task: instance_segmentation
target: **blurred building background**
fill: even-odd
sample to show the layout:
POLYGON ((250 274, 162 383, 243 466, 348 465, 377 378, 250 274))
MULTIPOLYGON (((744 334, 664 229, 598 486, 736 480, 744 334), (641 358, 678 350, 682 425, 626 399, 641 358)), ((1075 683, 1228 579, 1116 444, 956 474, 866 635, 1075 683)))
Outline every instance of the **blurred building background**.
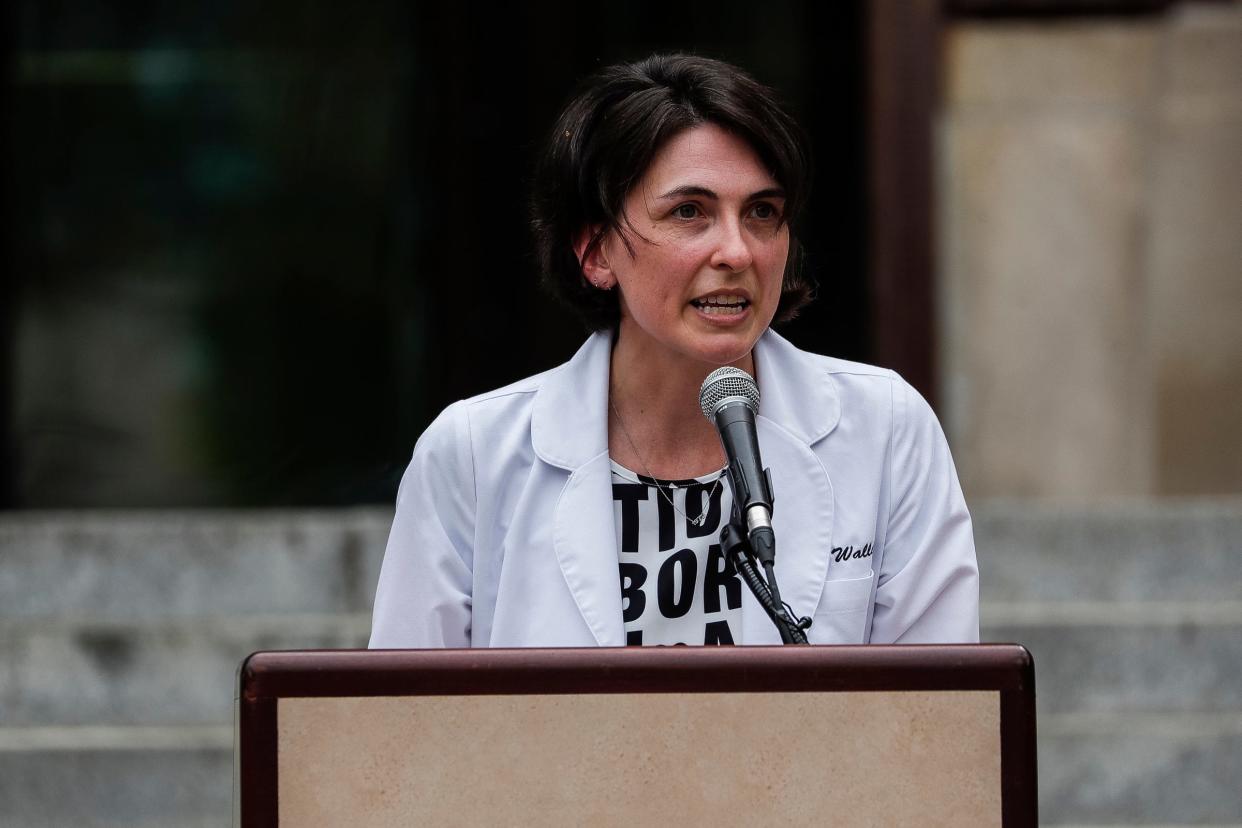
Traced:
POLYGON ((706 11, 657 3, 531 6, 193 2, 117 4, 16 2, 6 12, 4 157, 6 214, 0 311, 0 825, 221 825, 231 816, 232 681, 237 662, 253 649, 363 645, 395 486, 419 431, 447 403, 560 362, 581 342, 581 328, 539 293, 525 229, 524 188, 541 138, 576 79, 597 66, 659 50, 689 50, 733 60, 780 89, 813 138, 818 173, 804 237, 821 298, 787 333, 801 347, 898 368, 937 404, 976 520, 987 640, 1018 640, 1035 653, 1039 683, 1041 818, 1047 825, 1242 824, 1242 438, 1242 8, 1238 3, 1017 0, 786 2, 706 11))

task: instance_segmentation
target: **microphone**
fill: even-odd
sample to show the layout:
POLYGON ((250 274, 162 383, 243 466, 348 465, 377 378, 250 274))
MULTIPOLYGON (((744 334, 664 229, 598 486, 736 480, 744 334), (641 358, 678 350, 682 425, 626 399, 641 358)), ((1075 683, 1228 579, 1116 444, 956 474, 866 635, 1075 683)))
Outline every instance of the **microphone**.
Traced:
POLYGON ((737 570, 776 625, 783 643, 807 644, 809 640, 803 631, 811 625, 810 619, 796 617, 781 599, 774 570, 775 536, 771 522, 773 495, 770 471, 762 465, 755 426, 755 418, 760 402, 759 390, 754 378, 744 371, 733 367, 722 367, 709 374, 700 388, 700 405, 703 413, 717 428, 728 462, 728 474, 734 502, 735 518, 726 524, 721 533, 721 547, 732 557, 736 555, 737 570), (740 551, 746 545, 767 573, 767 583, 740 551), (737 516, 745 516, 746 540, 742 540, 737 516))
POLYGON ((743 370, 727 366, 715 370, 706 377, 700 389, 700 404, 703 415, 717 427, 728 462, 728 472, 735 508, 745 519, 747 534, 756 558, 766 566, 772 563, 775 552, 775 540, 771 522, 773 499, 770 471, 763 468, 755 428, 755 417, 760 401, 759 389, 754 379, 743 370))

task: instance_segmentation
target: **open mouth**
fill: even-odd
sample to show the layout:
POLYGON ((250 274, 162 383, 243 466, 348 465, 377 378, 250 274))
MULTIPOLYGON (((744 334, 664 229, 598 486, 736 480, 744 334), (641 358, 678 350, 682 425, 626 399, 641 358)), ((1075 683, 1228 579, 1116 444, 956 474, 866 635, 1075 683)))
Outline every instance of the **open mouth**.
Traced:
POLYGON ((742 297, 734 295, 717 295, 691 300, 690 304, 709 315, 734 315, 742 313, 749 306, 750 302, 742 297))

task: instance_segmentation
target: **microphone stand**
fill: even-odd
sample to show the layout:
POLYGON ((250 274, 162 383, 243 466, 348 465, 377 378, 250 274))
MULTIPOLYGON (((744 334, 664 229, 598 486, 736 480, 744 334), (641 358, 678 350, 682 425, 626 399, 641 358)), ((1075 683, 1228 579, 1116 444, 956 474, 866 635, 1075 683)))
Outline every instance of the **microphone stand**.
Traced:
POLYGON ((812 624, 809 618, 794 619, 781 600, 775 577, 774 562, 769 555, 762 561, 767 577, 766 582, 753 563, 755 556, 746 532, 735 509, 731 518, 722 529, 720 535, 722 549, 728 558, 732 560, 737 571, 776 626, 783 644, 809 644, 804 631, 812 624))

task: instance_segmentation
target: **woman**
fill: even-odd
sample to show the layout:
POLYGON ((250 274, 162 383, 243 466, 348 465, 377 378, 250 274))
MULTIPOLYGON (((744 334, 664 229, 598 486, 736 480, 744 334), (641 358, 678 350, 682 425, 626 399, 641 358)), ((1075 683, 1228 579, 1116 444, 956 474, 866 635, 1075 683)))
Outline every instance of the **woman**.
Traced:
POLYGON ((779 633, 720 552, 718 532, 732 505, 719 436, 697 407, 700 383, 715 367, 735 365, 756 377, 762 396, 756 429, 775 492, 776 569, 784 602, 813 622, 806 634, 812 643, 965 642, 978 640, 978 584, 970 521, 943 434, 924 400, 892 371, 803 353, 768 329, 772 322, 790 318, 809 298, 791 231, 805 202, 809 161, 802 133, 765 88, 730 64, 677 54, 611 67, 588 80, 560 117, 536 175, 533 220, 545 282, 596 331, 566 365, 448 407, 420 438, 401 486, 375 604, 371 647, 560 646, 690 643, 780 644, 779 633))

